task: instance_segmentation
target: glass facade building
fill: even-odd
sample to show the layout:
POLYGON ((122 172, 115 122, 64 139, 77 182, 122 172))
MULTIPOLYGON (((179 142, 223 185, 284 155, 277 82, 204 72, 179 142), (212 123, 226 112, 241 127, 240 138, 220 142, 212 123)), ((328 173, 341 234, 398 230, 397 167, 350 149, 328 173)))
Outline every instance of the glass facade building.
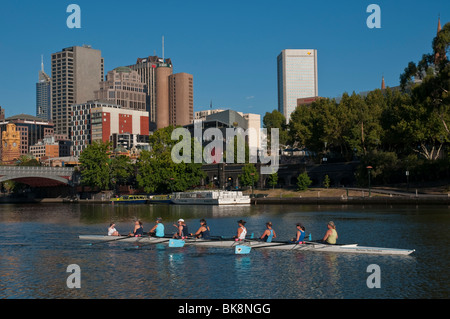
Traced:
POLYGON ((39 73, 39 82, 36 83, 36 117, 37 117, 45 121, 51 121, 51 79, 42 69, 39 73))
POLYGON ((318 97, 318 91, 317 55, 317 50, 299 49, 288 49, 282 51, 277 58, 278 95, 278 110, 286 117, 286 121, 289 122, 291 113, 297 108, 297 98, 318 97))

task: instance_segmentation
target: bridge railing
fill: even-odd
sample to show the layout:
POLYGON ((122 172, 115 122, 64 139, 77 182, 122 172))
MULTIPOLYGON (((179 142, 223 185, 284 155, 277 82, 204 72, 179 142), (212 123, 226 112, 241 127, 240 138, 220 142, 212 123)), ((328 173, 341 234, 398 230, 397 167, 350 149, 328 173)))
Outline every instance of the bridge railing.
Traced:
POLYGON ((68 176, 72 175, 74 171, 74 167, 52 167, 30 166, 0 166, 0 173, 7 174, 19 174, 23 173, 40 174, 50 174, 64 176, 68 176))

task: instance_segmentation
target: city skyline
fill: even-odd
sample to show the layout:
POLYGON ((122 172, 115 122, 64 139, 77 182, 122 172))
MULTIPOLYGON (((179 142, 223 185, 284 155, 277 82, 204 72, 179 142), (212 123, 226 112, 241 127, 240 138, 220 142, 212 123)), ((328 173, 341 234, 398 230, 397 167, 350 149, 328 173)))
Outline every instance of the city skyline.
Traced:
POLYGON ((171 9, 170 24, 164 16, 152 15, 152 19, 143 19, 146 9, 150 9, 152 5, 137 1, 120 5, 111 4, 104 10, 103 5, 80 1, 76 2, 81 8, 81 29, 69 29, 66 25, 68 3, 55 4, 47 1, 36 3, 26 1, 21 6, 16 3, 6 3, 0 21, 8 26, 0 41, 1 72, 12 76, 0 80, 0 104, 6 111, 7 117, 18 113, 35 114, 35 94, 36 73, 39 69, 41 56, 44 55, 44 65, 50 65, 50 55, 64 47, 90 45, 101 51, 105 61, 105 73, 117 67, 133 64, 138 56, 162 55, 161 36, 165 36, 165 56, 170 56, 176 64, 176 72, 186 72, 195 76, 194 111, 209 109, 211 100, 215 108, 228 108, 248 113, 264 114, 277 108, 276 57, 284 49, 314 48, 320 51, 318 72, 320 95, 326 97, 336 97, 345 92, 360 92, 379 88, 382 75, 387 86, 396 86, 400 75, 409 62, 418 60, 424 52, 431 52, 431 42, 436 32, 438 14, 443 25, 450 19, 444 13, 450 11, 450 4, 445 1, 436 1, 422 9, 403 0, 392 4, 386 1, 377 1, 381 9, 381 29, 369 29, 366 25, 366 9, 370 2, 358 3, 332 3, 316 4, 285 1, 273 6, 263 1, 255 5, 249 2, 239 3, 239 11, 233 5, 213 4, 199 1, 189 5, 179 1, 172 1, 168 4, 171 9), (107 16, 120 12, 125 16, 137 16, 132 19, 122 19, 115 26, 107 16), (135 37, 125 37, 129 32, 141 28, 151 28, 152 32, 136 33, 135 37), (16 21, 10 17, 17 15, 6 12, 17 13, 21 18, 16 21), (105 34, 106 28, 111 28, 111 35, 105 34), (45 37, 35 35, 47 32, 45 37))

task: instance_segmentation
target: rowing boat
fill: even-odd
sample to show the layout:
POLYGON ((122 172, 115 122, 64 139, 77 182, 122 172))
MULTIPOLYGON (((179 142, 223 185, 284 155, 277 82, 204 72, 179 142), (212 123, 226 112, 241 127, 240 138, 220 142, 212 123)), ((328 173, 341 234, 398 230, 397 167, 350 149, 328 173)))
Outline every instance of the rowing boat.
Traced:
POLYGON ((394 255, 408 255, 415 251, 414 250, 390 248, 359 246, 355 244, 331 245, 314 242, 305 242, 305 244, 298 244, 280 241, 275 241, 268 243, 255 240, 248 240, 241 242, 236 242, 233 240, 186 240, 186 245, 192 244, 198 246, 223 247, 233 247, 237 245, 245 245, 254 248, 263 248, 279 250, 313 251, 344 253, 371 254, 394 255))
MULTIPOLYGON (((233 248, 237 245, 245 245, 254 248, 281 250, 310 251, 317 252, 351 253, 356 254, 368 254, 391 255, 409 255, 415 251, 414 249, 407 249, 387 248, 360 246, 357 244, 330 245, 314 242, 305 242, 305 244, 294 244, 289 242, 275 241, 269 243, 255 240, 236 241, 233 239, 186 239, 184 244, 189 245, 203 247, 210 247, 233 248)), ((118 236, 121 242, 158 243, 167 243, 167 237, 160 238, 156 237, 134 237, 118 236)), ((99 241, 110 241, 115 238, 111 236, 94 235, 79 235, 80 240, 99 241)))

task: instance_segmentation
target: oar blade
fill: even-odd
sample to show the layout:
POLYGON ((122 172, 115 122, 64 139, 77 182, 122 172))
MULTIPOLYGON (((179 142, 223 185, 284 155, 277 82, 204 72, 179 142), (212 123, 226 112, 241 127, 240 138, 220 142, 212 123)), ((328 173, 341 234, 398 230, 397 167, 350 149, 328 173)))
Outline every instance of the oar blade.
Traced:
POLYGON ((249 254, 251 250, 251 247, 246 245, 238 245, 236 246, 235 247, 235 254, 249 254))
POLYGON ((185 241, 184 240, 172 239, 169 242, 169 247, 173 247, 177 248, 184 247, 185 243, 185 241))

